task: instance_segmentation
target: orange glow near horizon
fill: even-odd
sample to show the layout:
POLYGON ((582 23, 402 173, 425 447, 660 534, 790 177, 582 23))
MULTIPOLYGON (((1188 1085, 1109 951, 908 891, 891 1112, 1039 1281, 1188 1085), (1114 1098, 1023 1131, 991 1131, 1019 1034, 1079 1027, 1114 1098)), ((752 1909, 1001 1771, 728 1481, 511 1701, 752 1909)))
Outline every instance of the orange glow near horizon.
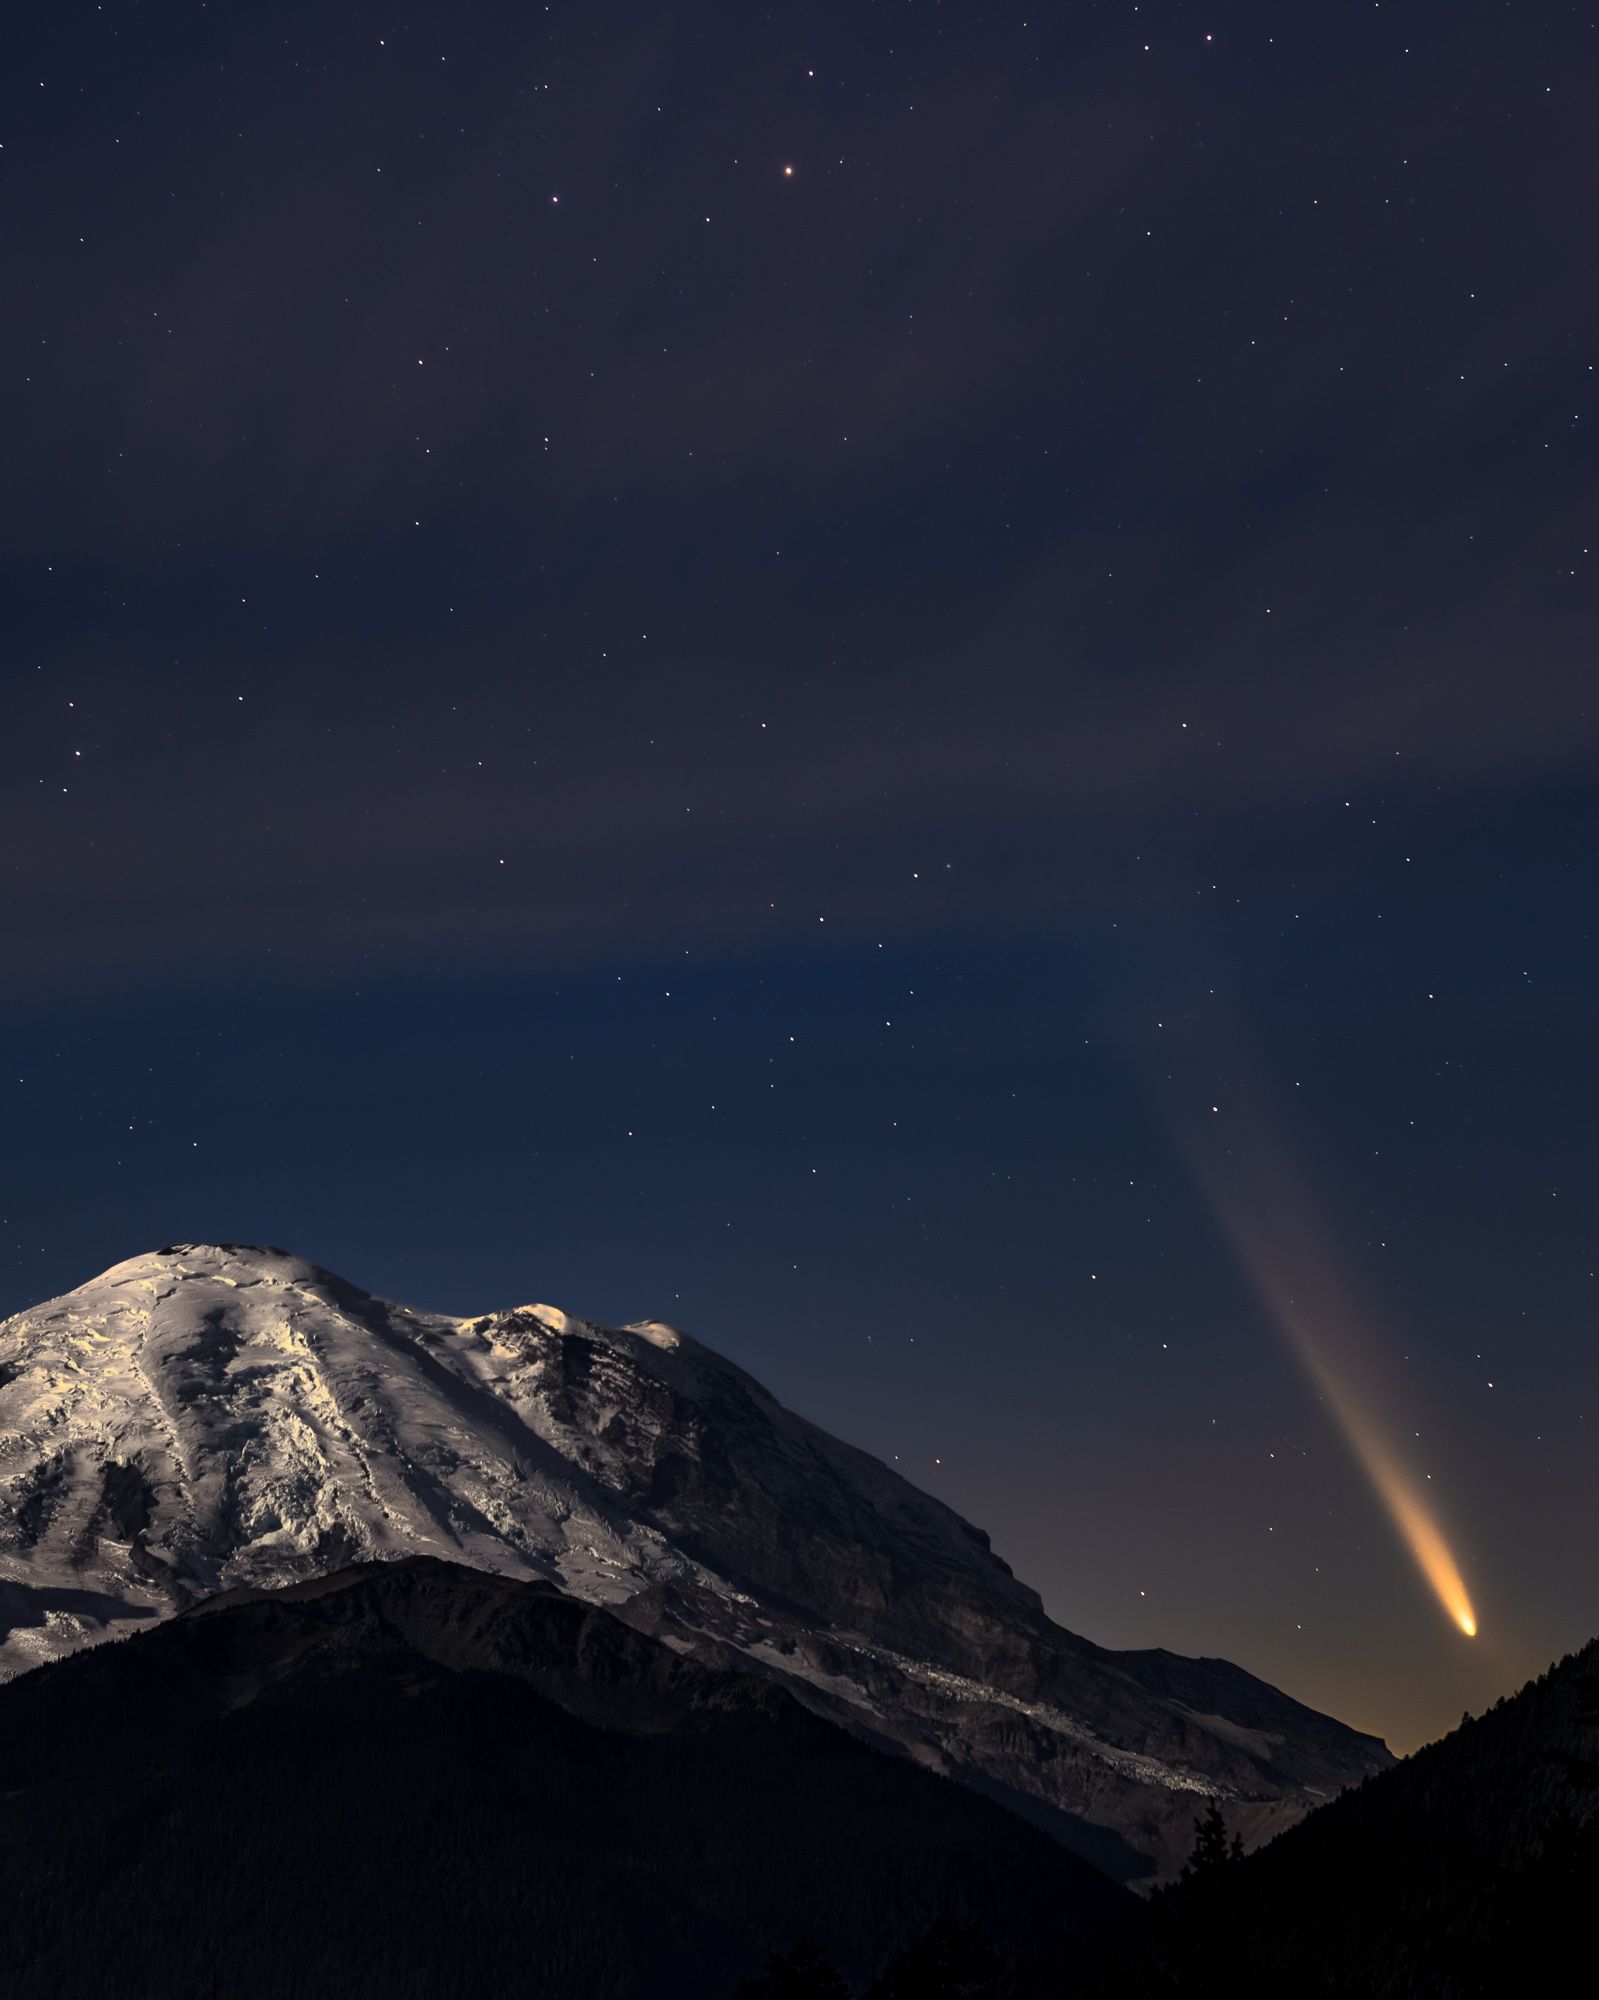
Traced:
POLYGON ((1207 1167, 1199 1175, 1266 1310, 1316 1388, 1424 1577, 1453 1623, 1466 1637, 1477 1637, 1477 1618, 1457 1563, 1412 1474, 1374 1416, 1330 1358, 1331 1352, 1356 1350, 1363 1318, 1341 1297, 1333 1272, 1334 1261, 1316 1225, 1315 1212, 1284 1160, 1262 1144, 1259 1157, 1269 1168, 1272 1199, 1248 1204, 1225 1191, 1207 1167), (1314 1313, 1304 1304, 1303 1292, 1312 1284, 1321 1307, 1314 1313))

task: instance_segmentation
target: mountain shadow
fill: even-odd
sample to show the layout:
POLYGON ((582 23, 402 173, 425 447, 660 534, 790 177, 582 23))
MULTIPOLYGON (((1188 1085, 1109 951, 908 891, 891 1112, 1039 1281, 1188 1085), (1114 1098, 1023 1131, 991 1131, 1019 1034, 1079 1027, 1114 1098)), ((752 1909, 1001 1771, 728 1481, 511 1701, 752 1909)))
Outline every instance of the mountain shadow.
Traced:
POLYGON ((1004 1809, 813 1716, 770 1680, 715 1671, 555 1588, 420 1558, 368 1566, 283 1590, 228 1593, 153 1629, 39 1669, 0 1688, 0 1919, 8 2000, 158 1993, 166 2000, 447 1999, 494 1994, 593 2000, 727 1994, 800 1936, 861 1985, 941 1917, 965 1923, 1019 1951, 1055 1951, 1120 1918, 1131 1896, 1004 1809))

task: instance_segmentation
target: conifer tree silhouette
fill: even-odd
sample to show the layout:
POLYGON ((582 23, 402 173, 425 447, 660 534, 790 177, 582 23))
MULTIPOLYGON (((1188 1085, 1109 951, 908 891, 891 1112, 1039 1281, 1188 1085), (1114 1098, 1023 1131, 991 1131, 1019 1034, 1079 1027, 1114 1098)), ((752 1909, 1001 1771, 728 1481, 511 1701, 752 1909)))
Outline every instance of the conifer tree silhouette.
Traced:
POLYGON ((1178 1878, 1183 1882, 1210 1881, 1220 1871, 1243 1858, 1242 1838, 1235 1833, 1229 1842, 1225 1820, 1217 1800, 1212 1797, 1204 1814, 1194 1819, 1195 1845, 1178 1878))
POLYGON ((740 1984, 736 2000, 850 2000, 849 1989, 839 1972, 811 1945, 802 1942, 788 1951, 775 1954, 761 1974, 740 1984))

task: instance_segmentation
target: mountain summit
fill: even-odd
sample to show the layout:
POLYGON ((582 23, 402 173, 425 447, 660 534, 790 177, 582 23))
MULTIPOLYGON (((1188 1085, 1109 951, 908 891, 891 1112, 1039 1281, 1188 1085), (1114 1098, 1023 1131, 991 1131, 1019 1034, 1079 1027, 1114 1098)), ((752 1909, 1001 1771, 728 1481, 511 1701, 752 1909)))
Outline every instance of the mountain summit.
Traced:
POLYGON ((812 1709, 1001 1799, 1125 1881, 1167 1874, 1186 1849, 1196 1809, 1216 1796, 1247 1840, 1257 1841, 1391 1760, 1383 1745, 1305 1707, 1226 1662, 1101 1649, 1053 1624, 976 1528, 879 1462, 784 1409, 749 1375, 687 1335, 655 1321, 608 1329, 543 1304, 461 1319, 380 1301, 321 1268, 273 1248, 185 1244, 136 1258, 0 1325, 0 1674, 10 1673, 184 1609, 217 1590, 290 1584, 364 1561, 421 1555, 552 1582, 703 1660, 777 1678, 812 1709))

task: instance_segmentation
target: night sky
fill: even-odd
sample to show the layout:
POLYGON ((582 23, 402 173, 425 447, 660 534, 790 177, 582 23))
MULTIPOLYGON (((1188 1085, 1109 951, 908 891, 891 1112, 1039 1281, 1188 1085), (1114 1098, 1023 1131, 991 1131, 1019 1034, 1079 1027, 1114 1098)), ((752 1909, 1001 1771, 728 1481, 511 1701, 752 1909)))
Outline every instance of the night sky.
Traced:
POLYGON ((0 1312, 173 1239, 276 1241, 407 1303, 465 1313, 541 1299, 599 1318, 674 1320, 980 1523, 1064 1624, 1104 1642, 1221 1654, 1407 1749, 1599 1630, 1595 867, 1599 836, 1599 26, 1568 5, 916 4, 203 5, 59 0, 12 20, 0 100, 5 299, 0 750, 0 1312), (1373 1450, 1423 1497, 1475 1607, 1475 1640, 1451 1623, 1367 1473, 1373 1450))

